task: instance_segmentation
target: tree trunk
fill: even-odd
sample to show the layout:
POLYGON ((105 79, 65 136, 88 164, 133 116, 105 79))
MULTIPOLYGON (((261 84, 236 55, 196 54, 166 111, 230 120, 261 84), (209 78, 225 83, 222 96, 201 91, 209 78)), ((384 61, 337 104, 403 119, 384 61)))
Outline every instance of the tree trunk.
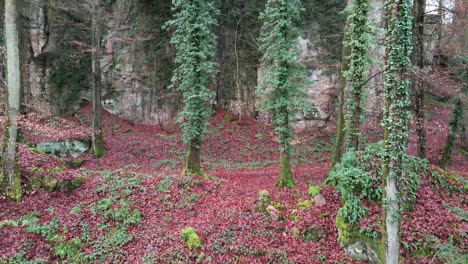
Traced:
MULTIPOLYGON (((343 49, 342 54, 340 74, 340 84, 339 99, 337 127, 336 137, 334 150, 332 160, 332 165, 330 171, 333 171, 335 166, 341 159, 344 153, 345 147, 345 116, 344 118, 345 92, 347 83, 345 77, 344 79, 343 73, 349 69, 349 60, 346 58, 350 55, 350 50, 343 44, 343 49)), ((349 21, 347 20, 345 25, 344 32, 343 42, 347 41, 348 37, 346 33, 349 21)), ((353 3, 353 0, 347 0, 347 8, 353 3)))
POLYGON ((189 149, 187 155, 187 159, 183 170, 183 174, 195 175, 200 176, 204 178, 208 178, 208 175, 204 173, 204 172, 201 165, 201 144, 199 139, 193 139, 190 144, 189 149))
POLYGON ((290 156, 289 154, 285 152, 281 152, 280 155, 280 177, 277 183, 277 187, 286 187, 291 188, 295 187, 295 183, 292 176, 292 173, 290 161, 290 156))
POLYGON ((6 197, 19 203, 22 199, 21 178, 18 161, 18 149, 17 145, 19 129, 20 99, 21 101, 21 68, 20 59, 19 24, 18 8, 16 0, 5 0, 5 33, 7 53, 7 89, 5 98, 6 102, 5 106, 6 116, 3 139, 2 168, 0 183, 0 191, 4 193, 6 197))
POLYGON ((382 230, 382 241, 385 248, 385 257, 379 256, 381 259, 385 259, 385 264, 398 264, 400 256, 400 220, 398 179, 400 179, 402 171, 402 159, 407 150, 408 138, 408 122, 410 115, 410 89, 408 79, 413 69, 410 56, 412 49, 412 45, 410 41, 412 34, 411 0, 385 0, 387 26, 385 43, 386 47, 385 78, 385 107, 383 125, 385 129, 384 134, 384 151, 382 165, 383 169, 382 178, 383 199, 384 203, 383 208, 383 216, 385 220, 382 230))
POLYGON ((392 159, 390 163, 390 167, 388 171, 388 177, 386 177, 386 187, 385 191, 386 195, 386 210, 385 219, 387 240, 386 241, 386 264, 399 264, 400 246, 400 217, 398 199, 398 188, 397 184, 398 174, 395 168, 401 167, 401 159, 396 161, 392 159))
POLYGON ((455 146, 457 135, 462 129, 463 115, 463 103, 462 99, 458 98, 453 110, 451 116, 449 124, 449 129, 446 143, 443 152, 440 164, 440 167, 445 170, 449 167, 452 157, 455 146))
MULTIPOLYGON (((426 146, 426 135, 424 105, 425 88, 423 82, 417 76, 413 81, 413 89, 415 96, 415 109, 416 132, 418 140, 417 147, 417 156, 422 159, 426 158, 427 153, 426 146)), ((424 28, 425 14, 426 0, 416 0, 414 6, 414 34, 413 39, 414 41, 413 64, 418 67, 421 72, 424 67, 424 28)))
POLYGON ((92 49, 93 47, 92 56, 92 82, 93 98, 92 102, 93 106, 92 133, 92 152, 95 157, 98 158, 106 154, 102 125, 101 95, 101 78, 100 57, 101 35, 100 21, 99 21, 101 13, 100 10, 99 2, 97 3, 93 2, 92 15, 92 49))

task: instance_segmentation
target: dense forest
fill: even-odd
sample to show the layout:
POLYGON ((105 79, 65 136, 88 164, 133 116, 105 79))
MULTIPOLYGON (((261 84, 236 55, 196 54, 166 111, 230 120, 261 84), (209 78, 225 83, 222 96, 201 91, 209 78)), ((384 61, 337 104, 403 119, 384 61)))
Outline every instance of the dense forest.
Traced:
POLYGON ((468 163, 468 0, 118 0, 0 0, 0 135, 0 263, 445 263, 468 263, 467 209, 468 163))

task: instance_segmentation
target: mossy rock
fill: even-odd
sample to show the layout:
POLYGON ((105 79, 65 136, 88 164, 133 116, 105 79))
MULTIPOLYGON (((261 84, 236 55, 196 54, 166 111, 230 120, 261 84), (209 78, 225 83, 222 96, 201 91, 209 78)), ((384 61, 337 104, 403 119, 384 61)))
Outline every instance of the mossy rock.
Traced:
POLYGON ((69 168, 80 168, 84 161, 85 160, 61 160, 62 165, 63 165, 69 168))
POLYGON ((52 177, 46 176, 43 178, 42 185, 43 187, 46 192, 51 192, 55 191, 56 188, 59 181, 56 178, 52 177))
POLYGON ((181 237, 186 246, 191 250, 194 251, 198 249, 202 246, 202 244, 201 240, 195 231, 192 227, 187 227, 181 231, 181 237))
POLYGON ((320 195, 321 189, 319 186, 310 186, 308 190, 308 194, 312 197, 314 197, 318 195, 319 193, 320 195))
POLYGON ((306 201, 299 202, 296 204, 296 208, 301 209, 299 210, 304 210, 312 207, 313 206, 313 202, 310 200, 304 200, 306 201))
POLYGON ((339 214, 336 217, 336 224, 338 231, 339 236, 338 237, 338 241, 342 242, 345 246, 353 242, 358 238, 360 237, 360 234, 358 230, 347 222, 344 218, 340 217, 339 214))
POLYGON ((34 147, 30 147, 29 149, 34 153, 39 154, 48 154, 43 151, 39 149, 34 147))
POLYGON ((26 189, 29 191, 38 190, 42 187, 42 184, 40 175, 36 174, 34 174, 31 178, 27 185, 26 189))
POLYGON ((299 229, 295 227, 295 228, 292 229, 291 233, 293 237, 297 238, 301 238, 301 233, 299 229))
POLYGON ((82 185, 83 181, 83 179, 81 178, 73 178, 75 179, 67 180, 60 180, 57 184, 57 190, 60 192, 67 193, 71 193, 78 189, 82 185))
POLYGON ((224 120, 231 122, 239 120, 238 119, 238 118, 231 114, 224 114, 223 119, 224 117, 224 120))

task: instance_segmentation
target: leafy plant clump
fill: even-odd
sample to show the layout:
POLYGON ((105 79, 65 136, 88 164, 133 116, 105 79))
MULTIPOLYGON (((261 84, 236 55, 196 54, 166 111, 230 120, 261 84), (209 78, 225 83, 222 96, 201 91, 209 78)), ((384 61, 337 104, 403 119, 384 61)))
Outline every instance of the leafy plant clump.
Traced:
MULTIPOLYGON (((339 210, 339 215, 345 223, 355 226, 359 225, 360 220, 366 217, 368 210, 365 201, 381 205, 382 201, 382 190, 381 186, 382 174, 381 162, 382 156, 382 142, 368 145, 365 150, 359 151, 350 150, 343 157, 342 161, 336 166, 336 170, 332 171, 326 182, 336 184, 337 190, 342 194, 342 202, 344 206, 339 210)), ((422 177, 428 174, 429 170, 427 160, 423 160, 409 155, 403 155, 402 176, 398 179, 399 185, 402 191, 402 195, 399 200, 401 207, 406 210, 411 210, 414 206, 415 201, 422 177)))

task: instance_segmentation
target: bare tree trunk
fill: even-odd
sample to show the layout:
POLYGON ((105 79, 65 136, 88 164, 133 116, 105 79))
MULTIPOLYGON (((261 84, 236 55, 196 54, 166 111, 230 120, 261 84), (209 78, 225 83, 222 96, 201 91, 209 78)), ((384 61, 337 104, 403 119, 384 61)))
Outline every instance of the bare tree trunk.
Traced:
POLYGON ((398 198, 398 188, 397 184, 398 174, 395 168, 396 168, 400 165, 396 163, 401 163, 401 160, 394 160, 392 159, 390 163, 390 167, 388 171, 388 175, 386 178, 386 187, 385 191, 386 195, 386 215, 385 219, 387 240, 386 241, 386 264, 399 264, 400 246, 400 220, 398 198))
MULTIPOLYGON (((347 82, 343 75, 349 68, 349 60, 346 58, 350 55, 350 50, 343 43, 343 48, 341 61, 340 78, 339 104, 338 109, 338 113, 337 128, 335 144, 334 150, 332 158, 332 165, 330 171, 332 171, 336 165, 341 159, 344 153, 345 149, 345 126, 344 107, 346 99, 345 98, 345 93, 347 82)), ((345 25, 344 33, 343 42, 347 41, 348 37, 346 33, 348 26, 348 19, 345 25)), ((351 6, 354 0, 347 0, 347 7, 351 6)), ((331 184, 336 184, 335 182, 331 184)))
POLYGON ((440 164, 440 167, 445 170, 449 167, 452 157, 455 146, 457 135, 462 129, 463 125, 463 118, 464 104, 461 98, 457 98, 457 101, 453 109, 450 120, 449 125, 449 129, 446 143, 443 152, 440 164))
POLYGON ((7 87, 5 99, 7 100, 5 106, 6 114, 5 112, 6 120, 4 130, 3 140, 2 169, 0 181, 0 192, 4 193, 6 197, 14 201, 20 202, 22 199, 21 178, 18 161, 18 148, 17 144, 19 129, 20 102, 21 98, 21 75, 20 52, 19 30, 18 1, 14 0, 5 0, 5 31, 7 54, 7 87))
POLYGON ((102 14, 100 5, 100 1, 93 1, 92 14, 92 49, 93 47, 92 56, 92 82, 93 98, 92 102, 93 106, 92 135, 92 152, 94 156, 98 158, 106 154, 102 126, 101 92, 101 75, 100 60, 101 38, 101 28, 99 19, 102 14))
MULTIPOLYGON (((426 145, 426 135, 424 105, 425 87, 423 81, 416 77, 413 81, 413 89, 415 96, 415 109, 416 132, 418 140, 417 147, 417 157, 425 159, 427 154, 426 145)), ((414 6, 414 33, 413 37, 414 43, 413 60, 413 64, 418 67, 421 72, 424 67, 424 27, 426 3, 426 0, 416 0, 414 6)))

